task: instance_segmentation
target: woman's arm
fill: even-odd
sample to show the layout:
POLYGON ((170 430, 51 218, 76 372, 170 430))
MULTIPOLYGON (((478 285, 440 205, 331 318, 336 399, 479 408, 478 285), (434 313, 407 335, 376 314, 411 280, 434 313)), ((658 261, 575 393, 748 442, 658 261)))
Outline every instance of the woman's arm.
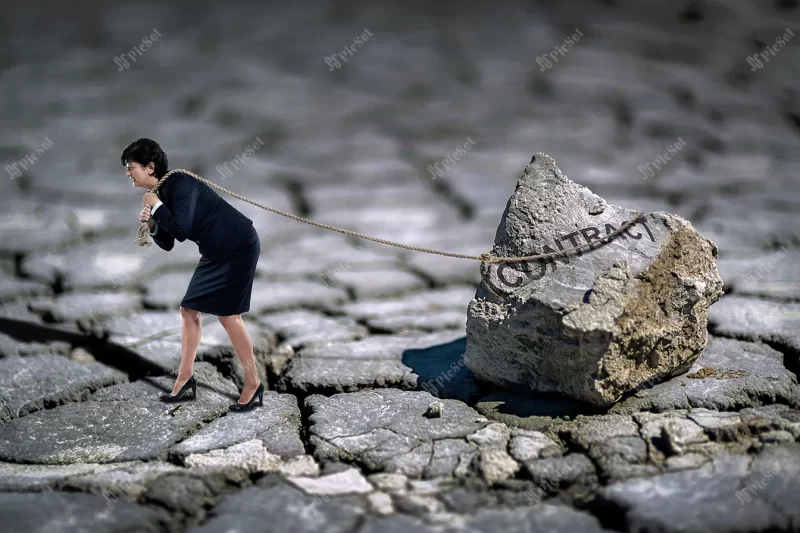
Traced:
POLYGON ((164 204, 158 206, 152 213, 153 218, 161 229, 166 230, 175 240, 182 242, 187 239, 189 230, 192 225, 192 220, 198 193, 197 182, 191 177, 176 179, 176 181, 170 195, 174 200, 172 213, 164 204))
POLYGON ((172 235, 165 231, 159 231, 158 224, 154 222, 154 230, 150 234, 157 245, 166 251, 170 251, 174 246, 174 239, 172 235))

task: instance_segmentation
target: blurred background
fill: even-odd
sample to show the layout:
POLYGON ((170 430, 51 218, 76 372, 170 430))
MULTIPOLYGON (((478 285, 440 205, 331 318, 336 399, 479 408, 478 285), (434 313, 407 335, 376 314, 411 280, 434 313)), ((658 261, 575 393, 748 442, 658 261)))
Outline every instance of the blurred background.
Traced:
MULTIPOLYGON (((94 246, 119 253, 89 264, 92 281, 145 267, 134 244, 143 189, 132 189, 118 158, 125 145, 142 136, 158 140, 169 156, 170 168, 184 168, 263 203, 323 222, 415 245, 476 254, 490 250, 505 205, 531 155, 540 151, 552 155, 567 176, 613 202, 633 209, 673 211, 687 218, 718 244, 723 258, 747 257, 797 243, 799 187, 794 173, 800 160, 800 24, 796 0, 648 0, 492 2, 303 2, 283 5, 225 2, 80 2, 4 3, 0 85, 0 160, 5 167, 0 228, 5 270, 66 284, 81 262, 61 255, 46 262, 39 256, 94 246), (789 29, 796 34, 758 67, 750 57, 775 44, 789 29), (563 44, 578 30, 582 36, 564 51, 563 44), (662 156, 658 171, 642 169, 662 156), (664 163, 671 146, 677 153, 664 163)), ((313 244, 331 233, 225 198, 256 221, 265 250, 289 243, 322 263, 342 259, 313 244)), ((436 283, 478 280, 478 263, 416 254, 365 242, 375 254, 394 254, 424 272, 436 283)), ((264 276, 292 276, 292 264, 259 267, 264 276)), ((185 250, 187 263, 197 259, 196 250, 185 250)))

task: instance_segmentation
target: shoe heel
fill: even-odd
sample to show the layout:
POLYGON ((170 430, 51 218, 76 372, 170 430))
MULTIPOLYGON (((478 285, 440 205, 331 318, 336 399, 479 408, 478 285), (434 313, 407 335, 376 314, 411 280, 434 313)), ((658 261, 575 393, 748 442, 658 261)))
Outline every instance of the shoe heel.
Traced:
POLYGON ((197 397, 196 392, 196 383, 193 383, 192 386, 193 398, 195 398, 197 397))
POLYGON ((259 405, 263 407, 263 393, 262 391, 259 395, 259 405))

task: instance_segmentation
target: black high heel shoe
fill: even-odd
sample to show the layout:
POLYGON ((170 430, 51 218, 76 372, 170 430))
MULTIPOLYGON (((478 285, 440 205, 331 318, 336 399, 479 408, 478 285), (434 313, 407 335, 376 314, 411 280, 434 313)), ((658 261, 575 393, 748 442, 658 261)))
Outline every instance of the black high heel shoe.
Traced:
POLYGON ((230 405, 229 410, 234 412, 238 412, 249 411, 255 407, 255 401, 258 397, 260 407, 263 406, 263 398, 264 388, 263 383, 261 383, 247 404, 233 403, 235 404, 230 405))
POLYGON ((191 388, 193 393, 193 399, 196 399, 196 381, 194 376, 192 375, 176 395, 166 394, 161 394, 160 399, 164 402, 169 403, 173 403, 181 400, 187 391, 191 388))

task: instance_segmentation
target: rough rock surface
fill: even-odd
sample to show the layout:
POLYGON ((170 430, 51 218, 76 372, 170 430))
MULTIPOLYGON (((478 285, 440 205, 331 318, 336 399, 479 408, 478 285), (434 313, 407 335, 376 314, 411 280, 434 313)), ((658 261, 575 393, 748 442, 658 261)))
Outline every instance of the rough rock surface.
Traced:
POLYGON ((107 386, 127 381, 126 376, 120 372, 97 363, 74 363, 60 355, 33 355, 25 357, 12 357, 0 359, 0 421, 22 416, 47 406, 52 406, 67 402, 88 399, 92 392, 107 386))
POLYGON ((300 423, 300 414, 295 396, 266 391, 264 395, 264 406, 237 416, 228 416, 220 418, 205 426, 199 431, 171 449, 172 453, 177 456, 208 452, 215 449, 220 449, 253 439, 260 440, 268 452, 286 458, 305 454, 303 444, 299 437, 300 423))
POLYGON ((717 245, 698 234, 687 220, 665 212, 648 213, 607 244, 596 245, 633 218, 634 211, 613 205, 564 176, 551 157, 538 152, 526 168, 499 224, 492 254, 513 257, 556 251, 587 243, 593 247, 543 262, 492 263, 468 308, 466 364, 481 379, 512 388, 542 392, 557 392, 602 406, 611 405, 625 393, 647 381, 677 375, 689 369, 707 343, 708 307, 722 296, 722 282, 716 269, 717 245))
POLYGON ((168 522, 169 514, 164 510, 148 508, 125 502, 112 503, 99 495, 62 492, 47 492, 43 493, 18 493, 0 494, 0 511, 7 531, 22 532, 45 531, 59 531, 67 533, 97 533, 111 531, 139 531, 145 533, 155 533, 162 531, 163 523, 168 522))
POLYGON ((667 473, 657 477, 627 481, 601 490, 598 505, 619 525, 625 524, 628 531, 701 532, 712 531, 763 531, 770 530, 787 531, 797 527, 800 516, 797 505, 797 495, 800 488, 800 448, 796 445, 770 448, 754 460, 742 455, 721 456, 704 468, 681 472, 667 473))
POLYGON ((399 473, 412 477, 438 477, 450 475, 464 475, 479 446, 468 442, 466 438, 486 425, 486 419, 461 402, 445 399, 441 418, 426 418, 425 414, 434 397, 425 392, 380 389, 373 391, 337 394, 327 397, 315 395, 307 398, 306 405, 311 411, 310 442, 319 461, 357 461, 370 471, 382 471, 399 473))

